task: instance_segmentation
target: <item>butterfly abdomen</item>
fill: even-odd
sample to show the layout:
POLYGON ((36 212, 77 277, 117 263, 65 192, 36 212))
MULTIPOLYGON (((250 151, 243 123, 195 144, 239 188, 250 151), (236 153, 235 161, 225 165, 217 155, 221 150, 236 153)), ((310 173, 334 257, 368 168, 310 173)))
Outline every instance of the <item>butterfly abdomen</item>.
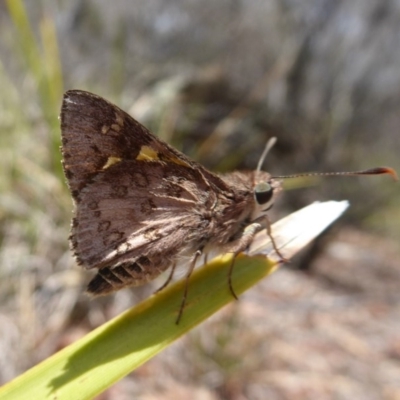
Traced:
POLYGON ((95 296, 108 294, 126 287, 140 286, 152 280, 169 267, 170 265, 169 261, 162 261, 159 257, 156 261, 143 256, 135 262, 126 262, 113 268, 106 267, 99 269, 96 275, 90 282, 87 288, 88 293, 95 296))

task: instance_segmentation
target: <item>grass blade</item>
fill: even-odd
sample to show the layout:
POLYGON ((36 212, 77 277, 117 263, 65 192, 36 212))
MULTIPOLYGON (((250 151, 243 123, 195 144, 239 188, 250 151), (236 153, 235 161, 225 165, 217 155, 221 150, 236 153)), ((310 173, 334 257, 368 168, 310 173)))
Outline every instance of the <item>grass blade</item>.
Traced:
MULTIPOLYGON (((227 284, 227 273, 231 260, 230 254, 213 259, 208 265, 195 271, 191 279, 187 303, 180 324, 175 323, 182 297, 184 282, 180 281, 174 284, 110 321, 7 384, 0 389, 0 396, 2 400, 17 399, 91 399, 158 353, 178 338, 233 300, 227 284)), ((272 228, 277 234, 277 243, 284 255, 287 247, 292 254, 307 243, 347 208, 347 203, 328 202, 311 205, 276 224, 272 228), (309 221, 313 211, 322 215, 314 219, 314 224, 309 221), (303 236, 308 239, 301 242, 303 236)), ((232 278, 235 291, 239 295, 276 269, 279 262, 269 260, 263 254, 249 256, 241 255, 236 259, 232 278)), ((270 244, 268 238, 261 232, 255 242, 258 250, 250 249, 251 252, 264 253, 270 244)))

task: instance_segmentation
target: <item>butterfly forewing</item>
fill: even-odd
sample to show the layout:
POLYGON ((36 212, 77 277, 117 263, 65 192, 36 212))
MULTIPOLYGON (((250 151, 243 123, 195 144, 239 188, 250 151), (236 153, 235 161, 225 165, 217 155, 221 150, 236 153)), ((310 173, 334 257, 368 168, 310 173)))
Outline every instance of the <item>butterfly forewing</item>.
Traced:
POLYGON ((118 107, 98 96, 84 91, 72 90, 65 93, 61 113, 62 147, 64 169, 72 193, 75 200, 79 200, 80 191, 103 169, 121 160, 136 160, 142 152, 141 158, 153 160, 161 158, 185 165, 193 163, 185 156, 152 135, 147 129, 118 107))

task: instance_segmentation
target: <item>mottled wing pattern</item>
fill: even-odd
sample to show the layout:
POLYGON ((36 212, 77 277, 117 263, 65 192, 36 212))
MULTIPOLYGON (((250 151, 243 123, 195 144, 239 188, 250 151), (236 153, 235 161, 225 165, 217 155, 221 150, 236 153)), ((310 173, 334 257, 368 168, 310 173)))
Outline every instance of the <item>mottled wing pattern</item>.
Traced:
POLYGON ((207 237, 207 228, 210 224, 203 211, 211 209, 220 190, 228 190, 228 186, 224 181, 152 135, 149 131, 122 110, 98 96, 82 91, 70 91, 65 94, 61 115, 63 166, 76 206, 76 214, 72 224, 71 243, 78 263, 87 268, 99 268, 98 274, 90 284, 88 290, 95 294, 104 294, 122 287, 139 285, 150 280, 175 263, 178 257, 187 255, 194 251, 193 244, 200 246, 207 237))
POLYGON ((188 166, 195 163, 197 168, 202 166, 190 160, 184 155, 155 137, 144 127, 125 112, 111 103, 100 97, 88 92, 77 90, 70 90, 65 93, 61 113, 62 147, 64 169, 73 198, 78 201, 80 191, 91 182, 94 177, 106 166, 119 160, 136 160, 142 151, 143 157, 156 158, 188 166))
POLYGON ((151 256, 161 253, 165 255, 165 259, 178 253, 178 249, 188 247, 193 239, 202 221, 202 215, 197 208, 198 202, 205 206, 213 200, 212 192, 209 196, 204 182, 193 183, 196 178, 196 171, 188 169, 182 173, 182 168, 179 169, 181 178, 176 180, 177 168, 174 164, 163 164, 159 162, 147 162, 145 166, 143 161, 130 160, 121 162, 96 176, 91 184, 80 193, 81 200, 77 207, 75 222, 72 231, 73 246, 79 262, 87 268, 100 268, 128 261, 134 261, 141 256, 151 256))

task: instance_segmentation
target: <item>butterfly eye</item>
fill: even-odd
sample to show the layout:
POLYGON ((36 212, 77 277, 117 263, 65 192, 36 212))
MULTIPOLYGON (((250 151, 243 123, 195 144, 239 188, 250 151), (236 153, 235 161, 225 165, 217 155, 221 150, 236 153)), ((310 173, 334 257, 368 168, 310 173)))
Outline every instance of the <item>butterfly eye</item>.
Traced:
POLYGON ((262 183, 258 183, 255 187, 255 192, 254 190, 256 200, 258 204, 262 205, 267 203, 271 200, 273 193, 273 188, 266 182, 260 182, 262 183))

